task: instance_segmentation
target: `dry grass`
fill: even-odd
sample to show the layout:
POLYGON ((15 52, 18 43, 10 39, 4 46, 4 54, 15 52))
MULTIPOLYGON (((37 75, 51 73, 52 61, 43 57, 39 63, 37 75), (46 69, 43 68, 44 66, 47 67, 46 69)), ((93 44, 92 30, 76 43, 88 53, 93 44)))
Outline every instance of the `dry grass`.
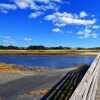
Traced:
POLYGON ((41 67, 37 66, 29 66, 27 67, 21 66, 14 64, 0 63, 0 72, 19 72, 20 71, 24 73, 28 73, 27 74, 32 72, 33 74, 33 72, 36 73, 40 72, 38 73, 43 72, 47 72, 51 70, 52 71, 53 70, 57 70, 57 68, 52 68, 40 66, 41 67))
POLYGON ((38 94, 45 95, 46 94, 51 90, 47 88, 47 89, 38 90, 34 90, 27 92, 27 94, 32 96, 33 95, 38 94))
POLYGON ((65 55, 74 54, 78 54, 82 55, 80 54, 87 55, 95 55, 100 51, 98 50, 83 50, 71 49, 69 50, 66 49, 62 50, 0 50, 0 55, 6 54, 4 55, 8 54, 7 55, 11 54, 10 55, 14 54, 17 55, 22 55, 20 54, 25 55, 65 55))
POLYGON ((7 71, 12 72, 18 71, 20 70, 16 67, 14 66, 16 65, 12 64, 0 63, 0 72, 9 72, 7 71))

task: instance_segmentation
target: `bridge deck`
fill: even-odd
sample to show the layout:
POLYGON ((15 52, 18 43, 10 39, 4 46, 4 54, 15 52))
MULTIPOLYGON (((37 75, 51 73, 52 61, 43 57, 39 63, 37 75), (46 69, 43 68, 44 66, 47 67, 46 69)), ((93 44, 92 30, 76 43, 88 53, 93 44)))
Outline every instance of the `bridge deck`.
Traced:
POLYGON ((100 76, 99 79, 97 90, 95 100, 100 100, 100 76))
POLYGON ((94 61, 91 65, 88 70, 85 74, 79 85, 78 85, 76 89, 72 95, 69 100, 100 100, 100 76, 99 78, 100 72, 100 52, 99 52, 94 61))

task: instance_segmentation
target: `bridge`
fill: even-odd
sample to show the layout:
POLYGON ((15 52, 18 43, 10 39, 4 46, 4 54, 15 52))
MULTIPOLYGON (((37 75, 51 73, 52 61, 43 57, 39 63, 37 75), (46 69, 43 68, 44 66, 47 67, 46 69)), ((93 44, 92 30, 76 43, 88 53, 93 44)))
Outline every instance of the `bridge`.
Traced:
POLYGON ((90 67, 86 67, 86 69, 84 65, 83 68, 84 70, 85 68, 85 71, 80 68, 76 70, 71 72, 68 74, 53 87, 49 93, 44 96, 41 100, 100 100, 100 76, 99 78, 100 72, 100 53, 98 53, 98 54, 93 62, 90 67), (77 76, 76 74, 76 77, 74 73, 77 73, 78 74, 78 76, 77 80, 76 80, 77 83, 76 87, 69 98, 67 98, 68 94, 70 95, 70 91, 69 93, 70 90, 73 91, 72 88, 75 85, 71 83, 74 83, 75 81, 74 81, 77 76), (69 76, 73 76, 71 78, 71 82, 68 84, 67 85, 69 78, 69 76), (80 78, 80 76, 84 76, 81 78, 80 82, 79 80, 80 78), (81 73, 79 74, 78 73, 79 71, 81 73), (79 81, 79 82, 78 83, 77 81, 79 81))
POLYGON ((77 87, 72 95, 69 100, 100 100, 100 76, 99 78, 100 72, 100 54, 99 52, 95 59, 91 66, 90 66, 88 70, 85 74, 83 78, 77 87))

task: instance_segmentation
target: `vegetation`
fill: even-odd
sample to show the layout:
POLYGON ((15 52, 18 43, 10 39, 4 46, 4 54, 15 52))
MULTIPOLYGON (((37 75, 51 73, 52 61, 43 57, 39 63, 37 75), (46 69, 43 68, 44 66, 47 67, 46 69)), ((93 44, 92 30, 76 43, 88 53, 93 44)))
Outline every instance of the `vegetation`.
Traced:
MULTIPOLYGON (((21 47, 15 46, 9 45, 11 46, 6 46, 0 45, 0 49, 3 50, 10 50, 8 49, 13 50, 57 50, 68 49, 72 49, 74 48, 68 47, 64 47, 60 46, 56 47, 47 47, 40 45, 34 45, 27 47, 21 47)), ((81 50, 92 50, 90 49, 95 50, 99 49, 100 51, 100 47, 90 48, 84 48, 79 47, 73 49, 81 50)))
POLYGON ((41 45, 39 46, 31 46, 24 48, 26 47, 21 47, 13 46, 9 45, 11 46, 2 46, 1 44, 0 49, 0 55, 7 55, 5 54, 10 55, 8 54, 15 55, 97 55, 97 54, 100 50, 99 46, 98 48, 90 48, 92 49, 88 48, 78 48, 80 47, 76 48, 64 47, 61 46, 57 47, 46 47, 41 45))
POLYGON ((0 55, 97 55, 99 51, 100 50, 77 50, 73 49, 67 50, 69 49, 66 49, 62 50, 0 50, 0 55))
POLYGON ((9 45, 11 46, 6 46, 0 45, 0 49, 2 50, 6 50, 10 49, 15 50, 52 50, 50 49, 56 50, 67 49, 71 49, 71 47, 64 47, 60 46, 56 47, 47 47, 40 45, 35 45, 27 47, 20 47, 9 45))
POLYGON ((44 46, 40 45, 41 46, 30 46, 25 49, 27 50, 44 50, 48 49, 44 46))
POLYGON ((3 50, 12 49, 17 50, 22 48, 18 48, 20 47, 9 45, 11 46, 6 46, 0 45, 0 49, 5 49, 3 50))
POLYGON ((47 94, 50 90, 49 88, 45 89, 37 90, 32 90, 27 92, 28 95, 32 95, 39 94, 43 95, 47 94))
POLYGON ((14 64, 0 63, 0 72, 17 72, 21 71, 25 72, 26 71, 39 72, 46 72, 51 70, 55 70, 59 68, 54 68, 44 67, 40 66, 42 67, 34 66, 36 67, 30 66, 26 66, 28 67, 22 66, 21 66, 14 64))
POLYGON ((11 72, 15 72, 20 70, 16 67, 16 66, 12 64, 0 63, 0 72, 9 72, 7 71, 11 72))

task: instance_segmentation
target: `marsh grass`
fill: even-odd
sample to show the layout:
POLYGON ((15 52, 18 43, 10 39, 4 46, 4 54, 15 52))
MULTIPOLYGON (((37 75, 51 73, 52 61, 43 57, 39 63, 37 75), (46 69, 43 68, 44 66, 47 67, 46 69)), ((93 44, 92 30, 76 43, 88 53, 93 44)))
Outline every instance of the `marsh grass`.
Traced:
POLYGON ((0 55, 95 55, 100 51, 98 50, 83 50, 71 49, 69 50, 65 49, 63 50, 0 50, 0 55))

